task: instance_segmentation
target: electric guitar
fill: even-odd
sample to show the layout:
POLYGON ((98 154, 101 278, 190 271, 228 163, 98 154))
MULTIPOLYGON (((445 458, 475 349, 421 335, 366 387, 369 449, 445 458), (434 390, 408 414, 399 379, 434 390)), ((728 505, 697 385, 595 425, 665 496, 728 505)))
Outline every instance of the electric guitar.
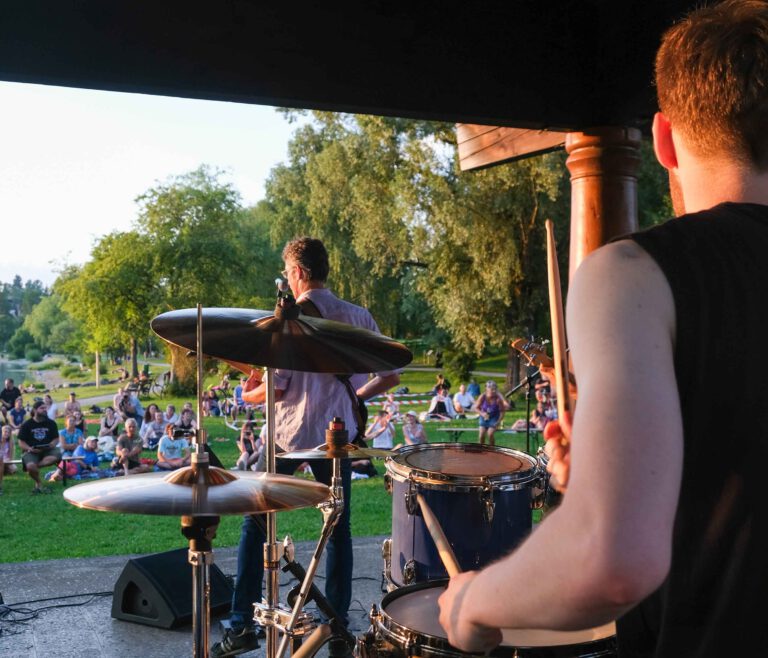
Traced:
POLYGON ((553 367, 554 363, 553 359, 546 352, 544 345, 522 338, 511 340, 510 346, 519 352, 522 357, 526 359, 527 365, 537 367, 553 367))

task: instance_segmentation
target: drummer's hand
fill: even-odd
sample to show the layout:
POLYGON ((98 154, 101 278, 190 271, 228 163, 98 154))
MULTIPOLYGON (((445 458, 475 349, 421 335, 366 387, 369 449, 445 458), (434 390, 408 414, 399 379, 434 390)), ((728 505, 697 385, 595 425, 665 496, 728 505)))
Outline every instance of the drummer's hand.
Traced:
POLYGON ((440 609, 439 621, 446 632, 450 643, 455 647, 470 652, 485 652, 499 645, 502 639, 501 630, 494 628, 486 627, 468 620, 469 611, 462 608, 467 590, 479 572, 469 571, 452 577, 445 592, 440 596, 438 601, 440 609))
MULTIPOLYGON (((554 390, 556 386, 556 379, 554 366, 547 366, 541 365, 539 369, 542 377, 549 380, 551 388, 554 390)), ((569 397, 574 402, 577 398, 577 388, 575 378, 572 373, 568 372, 569 397)))
POLYGON ((247 379, 243 388, 243 392, 248 392, 258 387, 262 382, 262 376, 260 370, 251 370, 249 377, 247 379))
POLYGON ((571 414, 567 412, 565 418, 551 421, 546 424, 544 431, 544 438, 546 442, 544 449, 549 458, 547 470, 550 474, 549 484, 563 494, 566 490, 569 476, 570 464, 570 439, 572 427, 572 421, 571 414))

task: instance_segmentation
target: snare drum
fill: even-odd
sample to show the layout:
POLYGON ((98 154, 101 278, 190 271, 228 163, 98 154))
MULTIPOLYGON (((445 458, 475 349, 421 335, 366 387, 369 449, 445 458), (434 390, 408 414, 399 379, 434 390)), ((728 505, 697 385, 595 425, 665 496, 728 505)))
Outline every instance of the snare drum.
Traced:
POLYGON ((393 525, 391 543, 385 548, 389 558, 388 577, 395 586, 443 578, 447 575, 435 545, 421 515, 415 494, 421 493, 439 522, 454 552, 462 570, 474 570, 493 561, 506 554, 528 535, 531 529, 534 486, 540 486, 540 474, 535 459, 524 453, 506 448, 473 444, 447 443, 410 445, 386 461, 387 476, 393 493, 393 525))
MULTIPOLYGON (((438 621, 439 616, 438 597, 444 592, 446 580, 402 587, 387 594, 382 600, 380 610, 375 608, 371 614, 371 627, 366 636, 358 640, 357 653, 360 658, 406 658, 410 656, 421 656, 425 658, 465 658, 470 655, 456 649, 449 644, 445 633, 438 621)), ((502 644, 489 654, 498 658, 607 658, 617 656, 614 622, 603 626, 577 631, 519 630, 504 630, 502 644)))

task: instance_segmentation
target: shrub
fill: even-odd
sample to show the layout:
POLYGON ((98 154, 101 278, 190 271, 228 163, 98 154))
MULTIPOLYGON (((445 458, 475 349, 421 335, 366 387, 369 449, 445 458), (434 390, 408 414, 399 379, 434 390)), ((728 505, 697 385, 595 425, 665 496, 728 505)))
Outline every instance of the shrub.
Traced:
POLYGON ((27 347, 25 351, 24 355, 26 359, 32 362, 36 362, 41 360, 42 356, 41 350, 35 347, 27 347))
POLYGON ((61 376, 65 378, 69 378, 74 376, 80 373, 80 368, 77 366, 69 365, 61 367, 60 372, 61 376))
POLYGON ((459 383, 468 381, 471 375, 471 372, 475 365, 476 359, 474 355, 458 351, 450 350, 446 350, 445 363, 447 373, 459 383))

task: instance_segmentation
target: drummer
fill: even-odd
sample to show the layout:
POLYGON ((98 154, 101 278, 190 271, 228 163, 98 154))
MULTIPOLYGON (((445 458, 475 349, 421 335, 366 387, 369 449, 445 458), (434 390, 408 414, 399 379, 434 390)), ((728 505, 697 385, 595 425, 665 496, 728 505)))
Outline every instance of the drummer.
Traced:
MULTIPOLYGON (((365 420, 360 416, 357 397, 364 400, 385 392, 400 382, 398 372, 377 373, 369 382, 367 375, 354 375, 348 386, 334 375, 281 370, 276 370, 275 442, 278 452, 313 448, 323 442, 325 428, 332 417, 344 419, 351 438, 365 433, 365 420)), ((284 269, 283 275, 303 312, 308 315, 343 322, 377 332, 378 326, 368 310, 337 298, 325 285, 329 274, 328 253, 320 239, 303 237, 288 242, 283 249, 284 269)), ((231 625, 221 642, 215 644, 210 652, 213 657, 232 656, 255 648, 257 632, 253 625, 253 604, 262 600, 263 557, 264 532, 259 517, 246 516, 243 523, 238 553, 238 569, 231 611, 231 625)), ((350 603, 353 560, 349 509, 351 472, 349 462, 342 462, 342 481, 345 503, 342 515, 335 527, 328 544, 326 568, 326 597, 342 619, 346 620, 350 603)), ((261 383, 259 373, 253 372, 244 385, 243 400, 251 404, 264 404, 266 395, 265 385, 261 383)), ((331 483, 332 461, 320 459, 308 461, 315 479, 327 485, 331 483)), ((277 459, 277 472, 291 475, 299 464, 295 460, 277 459)), ((261 458, 258 469, 266 471, 266 460, 261 458)))
POLYGON ((768 641, 763 612, 768 579, 764 565, 768 544, 768 514, 763 489, 768 420, 768 390, 764 381, 768 357, 764 332, 768 314, 764 302, 768 287, 768 3, 752 0, 727 0, 695 11, 665 34, 656 61, 656 83, 661 111, 653 120, 656 157, 668 171, 676 219, 595 251, 578 268, 568 293, 568 334, 579 394, 576 416, 549 423, 563 432, 555 437, 562 481, 570 474, 564 500, 514 553, 486 569, 455 576, 440 600, 440 620, 454 646, 472 652, 486 651, 501 641, 500 628, 586 629, 615 619, 621 656, 751 656, 768 641), (742 382, 742 404, 755 411, 748 450, 723 452, 720 380, 742 382))

